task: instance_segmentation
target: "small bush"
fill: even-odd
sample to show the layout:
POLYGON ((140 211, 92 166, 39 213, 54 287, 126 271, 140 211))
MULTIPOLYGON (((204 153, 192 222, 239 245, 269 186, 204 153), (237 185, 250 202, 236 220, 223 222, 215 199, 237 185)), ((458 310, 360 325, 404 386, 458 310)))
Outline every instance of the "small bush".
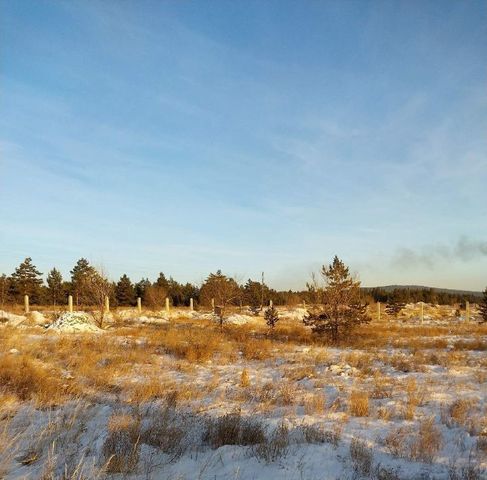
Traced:
POLYGON ((289 432, 288 428, 284 423, 280 423, 273 433, 270 439, 258 444, 254 449, 254 453, 257 458, 266 462, 267 463, 273 462, 287 454, 289 445, 289 432))
POLYGON ((208 442, 212 448, 216 449, 224 445, 254 445, 265 441, 264 429, 259 421, 250 418, 242 419, 240 412, 225 414, 224 416, 207 420, 206 430, 204 434, 204 441, 208 442))
POLYGON ((356 390, 352 390, 350 395, 349 406, 350 414, 354 416, 361 417, 367 417, 369 414, 369 396, 366 391, 356 390))
POLYGON ((352 460, 354 470, 361 475, 369 477, 371 473, 373 465, 373 451, 369 448, 365 442, 356 438, 352 438, 350 446, 350 456, 352 460))
POLYGON ((104 457, 107 464, 107 472, 112 473, 130 473, 134 471, 137 465, 139 459, 140 421, 128 414, 115 414, 110 417, 108 424, 108 434, 103 446, 102 451, 104 457))

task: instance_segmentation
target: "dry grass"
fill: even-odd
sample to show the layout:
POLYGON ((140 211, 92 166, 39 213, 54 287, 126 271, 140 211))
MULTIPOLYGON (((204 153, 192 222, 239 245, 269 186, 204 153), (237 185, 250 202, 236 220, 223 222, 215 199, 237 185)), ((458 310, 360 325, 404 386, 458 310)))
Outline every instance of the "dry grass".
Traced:
POLYGON ((369 394, 367 391, 355 389, 351 391, 349 402, 349 411, 352 416, 361 417, 369 417, 369 394))
POLYGON ((137 465, 139 459, 140 443, 140 419, 129 414, 122 413, 111 415, 108 424, 108 434, 102 448, 103 455, 107 463, 107 471, 110 473, 121 473, 126 474, 134 471, 137 465))

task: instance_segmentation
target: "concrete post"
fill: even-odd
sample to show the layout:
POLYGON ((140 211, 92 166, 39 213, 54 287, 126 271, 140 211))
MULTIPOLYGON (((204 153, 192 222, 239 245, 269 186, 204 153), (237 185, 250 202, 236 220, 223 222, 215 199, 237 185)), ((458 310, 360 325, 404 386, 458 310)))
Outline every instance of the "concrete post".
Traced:
POLYGON ((306 302, 307 301, 303 300, 303 308, 306 309, 306 302))
POLYGON ((168 312, 169 314, 170 308, 170 304, 169 299, 170 298, 166 297, 165 304, 166 312, 168 312))
POLYGON ((381 319, 381 303, 379 302, 377 303, 378 313, 378 320, 380 323, 381 319))
POLYGON ((466 301, 466 308, 465 321, 468 322, 469 322, 470 318, 470 308, 469 301, 466 301))
POLYGON ((72 295, 69 295, 68 298, 68 310, 71 314, 73 311, 73 299, 72 295))
POLYGON ((105 296, 105 313, 108 313, 110 311, 109 298, 108 296, 105 296))
POLYGON ((141 302, 141 297, 137 297, 137 308, 139 315, 141 312, 142 307, 141 302))
POLYGON ((190 298, 190 310, 193 311, 194 309, 194 305, 193 298, 190 298))
POLYGON ((215 308, 215 301, 213 297, 211 300, 212 311, 213 310, 214 312, 215 308))
POLYGON ((24 311, 27 315, 28 314, 30 310, 29 309, 29 297, 28 295, 24 295, 24 311))
POLYGON ((273 306, 273 301, 271 300, 269 300, 269 307, 272 308, 273 306))

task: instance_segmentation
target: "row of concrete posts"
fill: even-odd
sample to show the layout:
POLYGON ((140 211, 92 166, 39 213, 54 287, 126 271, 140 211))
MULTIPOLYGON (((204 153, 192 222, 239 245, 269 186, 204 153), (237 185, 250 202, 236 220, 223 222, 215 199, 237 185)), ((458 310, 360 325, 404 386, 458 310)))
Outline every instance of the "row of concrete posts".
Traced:
MULTIPOLYGON (((24 311, 27 315, 30 311, 29 296, 24 294, 24 311)), ((68 311, 73 313, 73 296, 69 294, 68 299, 68 311)), ((109 298, 107 295, 105 298, 104 307, 105 313, 108 313, 110 310, 110 305, 109 298)), ((137 297, 137 309, 140 314, 142 310, 142 301, 141 297, 137 297)), ((165 308, 168 313, 170 310, 170 301, 168 297, 166 297, 165 302, 165 308)), ((193 311, 194 309, 194 302, 193 298, 190 298, 190 310, 193 311)), ((215 311, 215 301, 213 298, 211 301, 212 310, 215 311)), ((270 308, 274 305, 271 299, 269 303, 270 308)), ((380 303, 379 305, 379 312, 380 310, 380 303)), ((303 303, 304 307, 305 305, 304 301, 303 303)), ((380 318, 380 312, 379 314, 379 320, 380 318)))

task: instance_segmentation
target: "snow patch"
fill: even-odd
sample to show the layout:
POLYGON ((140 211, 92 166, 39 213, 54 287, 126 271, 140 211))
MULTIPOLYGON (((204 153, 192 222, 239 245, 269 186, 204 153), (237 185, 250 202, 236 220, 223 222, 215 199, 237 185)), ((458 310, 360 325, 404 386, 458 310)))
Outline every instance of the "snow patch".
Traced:
POLYGON ((104 331, 96 325, 92 316, 83 312, 66 312, 61 315, 48 329, 60 332, 74 333, 83 332, 87 332, 98 333, 104 331))

